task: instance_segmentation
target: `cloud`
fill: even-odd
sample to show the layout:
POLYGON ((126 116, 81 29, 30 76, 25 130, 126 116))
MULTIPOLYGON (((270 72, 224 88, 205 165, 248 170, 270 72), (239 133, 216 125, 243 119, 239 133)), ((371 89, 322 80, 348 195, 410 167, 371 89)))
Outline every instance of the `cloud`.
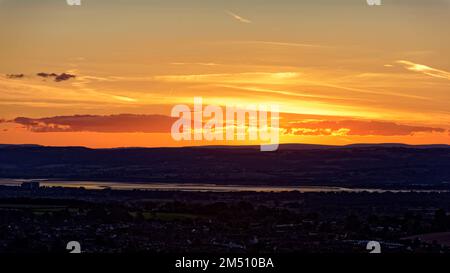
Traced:
POLYGON ((53 77, 59 76, 55 73, 49 73, 42 72, 35 74, 39 77, 40 77, 46 78, 53 77))
POLYGON ((169 64, 174 65, 190 65, 207 66, 219 66, 220 64, 209 62, 201 62, 191 63, 177 62, 173 62, 169 64))
POLYGON ((328 46, 316 44, 300 43, 285 42, 267 41, 231 41, 231 43, 238 44, 249 44, 262 45, 271 46, 290 47, 307 47, 326 48, 330 46, 328 46))
POLYGON ((404 65, 405 68, 411 71, 422 73, 432 77, 440 78, 450 80, 450 72, 433 68, 426 65, 414 63, 409 61, 404 60, 400 60, 396 62, 403 65, 404 65))
POLYGON ((239 21, 239 22, 249 24, 253 22, 248 19, 244 18, 230 11, 227 11, 225 12, 233 18, 239 21))
POLYGON ((46 132, 96 132, 119 133, 129 132, 152 133, 165 133, 170 132, 170 128, 176 119, 168 116, 160 115, 145 115, 123 114, 117 115, 87 115, 59 116, 35 119, 33 118, 19 117, 13 120, 12 122, 25 126, 29 131, 41 133, 46 132))
POLYGON ((348 136, 352 135, 365 136, 369 135, 384 136, 400 136, 413 135, 416 133, 443 133, 448 131, 446 129, 421 126, 414 126, 398 124, 393 122, 383 121, 350 120, 336 120, 332 121, 326 120, 307 120, 305 121, 286 123, 280 127, 284 129, 285 134, 300 135, 333 135, 348 136))
POLYGON ((307 100, 321 100, 344 101, 353 101, 360 100, 362 99, 333 96, 323 95, 317 95, 309 93, 298 91, 278 90, 253 86, 230 85, 228 84, 218 84, 214 86, 220 87, 247 91, 261 93, 265 93, 291 97, 301 98, 307 100))
POLYGON ((290 80, 298 79, 301 74, 297 72, 247 72, 245 73, 230 73, 208 74, 198 74, 176 75, 168 75, 156 76, 152 79, 159 81, 176 82, 201 83, 217 83, 215 84, 224 83, 222 84, 228 83, 229 84, 234 83, 269 84, 286 84, 290 80))
MULTIPOLYGON (((63 73, 59 74, 55 73, 49 73, 41 72, 36 74, 37 77, 46 78, 53 78, 55 82, 67 81, 68 80, 76 77, 76 75, 71 74, 67 73, 63 73)), ((6 78, 11 79, 20 79, 25 77, 25 75, 21 73, 22 74, 6 74, 6 78)))
MULTIPOLYGON (((22 125, 29 131, 38 133, 55 132, 89 132, 112 133, 170 133, 171 126, 178 119, 169 116, 157 115, 117 114, 119 115, 84 115, 60 116, 41 118, 33 118, 19 117, 11 121, 0 120, 0 122, 11 122, 22 125)), ((280 128, 284 135, 309 136, 402 136, 413 135, 417 133, 447 133, 447 129, 422 126, 415 126, 400 124, 388 121, 355 120, 338 117, 334 117, 315 115, 307 115, 280 113, 280 128)))
POLYGON ((6 77, 10 79, 16 79, 23 78, 24 76, 24 74, 7 74, 6 77))
POLYGON ((66 73, 59 74, 59 75, 55 73, 48 73, 42 72, 35 74, 39 77, 46 78, 54 78, 54 81, 57 82, 66 81, 76 77, 76 75, 74 75, 66 73))
POLYGON ((120 101, 129 102, 136 102, 139 100, 129 97, 123 96, 113 95, 109 95, 113 98, 120 101))

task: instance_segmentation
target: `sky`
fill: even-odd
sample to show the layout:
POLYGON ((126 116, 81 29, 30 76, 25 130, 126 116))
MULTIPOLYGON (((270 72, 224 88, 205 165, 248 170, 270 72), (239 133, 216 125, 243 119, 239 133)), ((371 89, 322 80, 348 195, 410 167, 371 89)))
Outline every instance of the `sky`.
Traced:
MULTIPOLYGON (((64 0, 0 0, 0 144, 34 144, 64 146, 113 147, 144 146, 149 147, 203 145, 217 144, 202 142, 175 142, 170 135, 170 128, 174 121, 170 116, 171 110, 177 104, 192 105, 194 97, 202 97, 204 104, 275 104, 280 106, 280 141, 286 143, 344 144, 398 142, 412 144, 450 143, 450 0, 383 0, 381 6, 370 6, 363 0, 191 0, 82 0, 82 6, 68 6, 64 0)), ((246 142, 223 142, 219 144, 250 144, 246 142)))

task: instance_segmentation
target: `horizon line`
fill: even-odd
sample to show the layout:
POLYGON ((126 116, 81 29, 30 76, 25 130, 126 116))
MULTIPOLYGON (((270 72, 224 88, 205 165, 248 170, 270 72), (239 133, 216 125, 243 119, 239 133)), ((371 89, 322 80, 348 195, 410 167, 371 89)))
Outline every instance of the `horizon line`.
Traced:
MULTIPOLYGON (((174 146, 161 146, 157 147, 145 146, 122 146, 106 148, 99 148, 84 146, 76 145, 70 146, 64 145, 43 145, 30 143, 28 144, 10 144, 0 143, 0 148, 7 147, 15 146, 20 147, 32 147, 55 148, 82 148, 94 150, 128 149, 175 149, 198 148, 215 148, 222 149, 245 148, 258 148, 259 150, 260 145, 208 145, 174 146)), ((387 147, 400 147, 423 148, 450 148, 449 144, 440 143, 420 144, 393 143, 354 143, 341 145, 337 144, 325 144, 303 143, 280 143, 279 145, 280 147, 293 146, 302 146, 338 148, 352 148, 376 146, 378 147, 382 146, 387 147)))

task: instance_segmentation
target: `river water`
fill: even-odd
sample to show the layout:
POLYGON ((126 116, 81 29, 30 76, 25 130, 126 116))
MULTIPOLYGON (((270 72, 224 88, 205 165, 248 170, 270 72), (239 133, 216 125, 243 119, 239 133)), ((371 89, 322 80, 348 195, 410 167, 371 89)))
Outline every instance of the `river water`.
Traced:
MULTIPOLYGON (((237 185, 222 185, 202 183, 193 184, 185 183, 145 183, 123 182, 108 182, 86 181, 74 181, 52 180, 33 180, 40 182, 41 187, 60 187, 75 188, 96 189, 136 190, 150 190, 173 191, 186 191, 209 192, 244 192, 248 191, 257 192, 287 192, 291 191, 308 192, 394 192, 411 192, 411 190, 386 190, 380 189, 358 188, 331 187, 323 186, 259 186, 237 185)), ((20 186, 22 182, 31 181, 31 180, 11 179, 0 179, 0 185, 9 186, 20 186)), ((444 190, 414 190, 414 192, 448 192, 444 190)))

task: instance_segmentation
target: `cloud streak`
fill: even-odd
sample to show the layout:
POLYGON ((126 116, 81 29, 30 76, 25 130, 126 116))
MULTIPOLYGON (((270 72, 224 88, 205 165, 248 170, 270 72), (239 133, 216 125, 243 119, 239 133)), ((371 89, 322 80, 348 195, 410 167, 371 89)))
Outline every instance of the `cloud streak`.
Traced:
POLYGON ((322 45, 316 44, 300 43, 286 42, 266 41, 232 41, 232 43, 237 44, 251 44, 269 46, 288 47, 304 47, 323 48, 328 48, 329 46, 322 45))
POLYGON ((402 136, 413 135, 417 133, 443 133, 447 132, 447 129, 422 126, 413 126, 394 123, 395 122, 381 121, 353 120, 339 120, 335 121, 325 120, 315 120, 311 121, 307 120, 305 121, 286 124, 282 126, 285 130, 285 134, 298 135, 333 136, 402 136))
POLYGON ((289 80, 294 80, 300 76, 300 73, 294 72, 288 71, 290 72, 256 72, 234 73, 203 74, 170 75, 156 76, 152 79, 159 81, 177 82, 196 83, 214 83, 218 84, 223 83, 244 83, 267 84, 286 84, 289 80))
POLYGON ((197 62, 193 63, 177 62, 173 62, 169 64, 174 65, 190 65, 207 66, 219 66, 220 64, 209 62, 197 62))
POLYGON ((236 20, 242 23, 251 24, 252 22, 252 21, 241 16, 237 15, 237 14, 230 11, 226 11, 226 13, 236 20))
POLYGON ((450 80, 450 72, 433 68, 429 66, 421 64, 419 64, 404 60, 400 60, 396 62, 405 66, 404 67, 408 70, 425 74, 432 77, 450 80))

